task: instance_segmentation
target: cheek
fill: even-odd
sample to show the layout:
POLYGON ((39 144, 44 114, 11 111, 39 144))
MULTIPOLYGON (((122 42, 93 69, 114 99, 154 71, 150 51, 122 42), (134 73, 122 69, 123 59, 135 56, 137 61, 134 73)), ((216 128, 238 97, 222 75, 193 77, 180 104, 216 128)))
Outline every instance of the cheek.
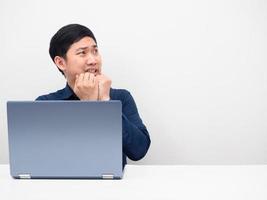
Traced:
POLYGON ((74 60, 70 60, 72 61, 68 63, 69 71, 72 74, 79 74, 83 72, 84 70, 85 63, 84 59, 72 59, 74 60))
POLYGON ((102 60, 100 55, 97 61, 99 65, 99 68, 101 68, 102 64, 102 60))

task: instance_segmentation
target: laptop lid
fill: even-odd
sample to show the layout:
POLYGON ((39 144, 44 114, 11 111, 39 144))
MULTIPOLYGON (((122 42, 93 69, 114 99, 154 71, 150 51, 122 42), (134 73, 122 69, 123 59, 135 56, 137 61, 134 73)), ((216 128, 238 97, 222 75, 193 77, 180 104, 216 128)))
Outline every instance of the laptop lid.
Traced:
POLYGON ((122 114, 121 101, 20 101, 8 101, 7 106, 8 130, 9 147, 10 169, 11 175, 15 178, 114 178, 122 178, 123 169, 122 165, 122 114))

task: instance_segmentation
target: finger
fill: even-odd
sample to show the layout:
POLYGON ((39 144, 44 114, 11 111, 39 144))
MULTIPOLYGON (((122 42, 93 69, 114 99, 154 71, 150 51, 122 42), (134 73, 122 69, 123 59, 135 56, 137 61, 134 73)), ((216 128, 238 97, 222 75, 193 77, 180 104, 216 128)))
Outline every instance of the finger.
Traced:
POLYGON ((89 73, 89 82, 90 84, 94 84, 94 81, 95 77, 93 73, 89 73))
POLYGON ((84 74, 82 74, 84 73, 80 74, 77 80, 77 86, 81 86, 83 84, 83 80, 84 74))
POLYGON ((101 75, 96 75, 95 78, 95 80, 99 80, 100 76, 101 75))
POLYGON ((98 84, 99 82, 99 76, 95 76, 94 80, 95 84, 98 84))
POLYGON ((77 73, 75 77, 74 87, 76 87, 79 75, 77 73))
POLYGON ((89 75, 90 75, 87 71, 84 75, 83 82, 85 84, 87 84, 89 80, 89 75))
POLYGON ((90 79, 92 79, 92 83, 95 84, 95 76, 96 75, 92 74, 92 78, 90 79))
POLYGON ((76 74, 76 76, 74 77, 76 77, 74 85, 74 89, 73 87, 75 93, 80 89, 79 86, 80 88, 79 81, 80 75, 76 74))
POLYGON ((104 81, 103 80, 103 75, 97 75, 97 78, 98 82, 104 81))
POLYGON ((84 73, 80 73, 82 74, 79 74, 79 81, 82 81, 84 77, 84 73))

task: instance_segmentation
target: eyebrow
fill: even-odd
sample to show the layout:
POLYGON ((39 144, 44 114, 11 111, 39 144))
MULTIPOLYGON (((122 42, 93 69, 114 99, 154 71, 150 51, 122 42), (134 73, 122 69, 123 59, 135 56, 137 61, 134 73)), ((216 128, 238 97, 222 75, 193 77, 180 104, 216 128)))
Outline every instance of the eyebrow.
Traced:
MULTIPOLYGON (((88 46, 84 46, 86 47, 78 47, 80 48, 76 49, 76 52, 81 50, 85 50, 89 48, 91 48, 88 46)), ((93 48, 98 48, 97 45, 92 45, 91 47, 93 48)))

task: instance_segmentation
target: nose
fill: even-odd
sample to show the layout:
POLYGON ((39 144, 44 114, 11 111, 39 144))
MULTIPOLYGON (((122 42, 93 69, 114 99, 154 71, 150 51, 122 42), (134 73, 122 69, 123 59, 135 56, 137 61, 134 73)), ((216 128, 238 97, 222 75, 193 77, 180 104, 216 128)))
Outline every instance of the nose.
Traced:
POLYGON ((87 65, 96 65, 97 61, 95 56, 91 54, 88 54, 87 61, 87 65))

